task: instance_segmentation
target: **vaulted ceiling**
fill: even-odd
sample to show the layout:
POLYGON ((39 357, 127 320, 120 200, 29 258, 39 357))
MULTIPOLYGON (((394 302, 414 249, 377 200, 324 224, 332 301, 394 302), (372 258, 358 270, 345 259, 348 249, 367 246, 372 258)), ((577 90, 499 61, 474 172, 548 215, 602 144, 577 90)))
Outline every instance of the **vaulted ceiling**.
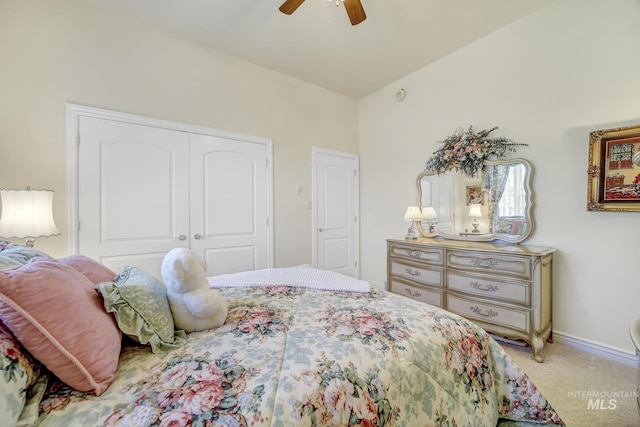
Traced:
POLYGON ((343 5, 337 0, 307 0, 291 15, 285 15, 277 10, 284 0, 81 0, 114 11, 133 15, 175 35, 300 79, 356 99, 363 97, 544 6, 551 0, 361 0, 367 16, 365 21, 355 26, 351 25, 343 5))

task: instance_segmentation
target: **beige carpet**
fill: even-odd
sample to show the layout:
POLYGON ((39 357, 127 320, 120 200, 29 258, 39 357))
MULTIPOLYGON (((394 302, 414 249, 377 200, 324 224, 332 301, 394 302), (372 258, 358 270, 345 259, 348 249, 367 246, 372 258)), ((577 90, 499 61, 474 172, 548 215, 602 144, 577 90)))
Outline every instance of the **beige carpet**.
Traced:
POLYGON ((640 427, 640 419, 636 399, 637 377, 636 368, 585 353, 563 345, 546 343, 542 353, 545 362, 541 364, 532 360, 530 348, 501 343, 514 362, 524 370, 555 409, 568 427, 640 427))

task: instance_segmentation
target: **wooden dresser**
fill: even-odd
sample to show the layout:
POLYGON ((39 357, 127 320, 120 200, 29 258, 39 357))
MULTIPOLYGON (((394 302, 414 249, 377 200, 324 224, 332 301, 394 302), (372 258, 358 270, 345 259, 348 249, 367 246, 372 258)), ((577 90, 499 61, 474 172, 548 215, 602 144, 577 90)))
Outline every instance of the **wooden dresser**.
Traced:
POLYGON ((540 353, 546 340, 552 340, 552 330, 553 248, 478 242, 447 240, 435 238, 420 238, 416 240, 392 239, 387 240, 387 290, 451 311, 471 320, 489 332, 506 338, 523 340, 531 345, 534 359, 539 362, 544 361, 540 353))

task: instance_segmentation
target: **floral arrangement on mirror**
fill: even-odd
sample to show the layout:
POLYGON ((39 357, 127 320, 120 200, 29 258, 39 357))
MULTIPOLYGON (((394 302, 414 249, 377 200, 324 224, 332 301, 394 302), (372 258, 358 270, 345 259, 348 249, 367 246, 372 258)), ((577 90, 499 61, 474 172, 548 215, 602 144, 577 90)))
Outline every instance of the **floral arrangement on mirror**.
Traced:
POLYGON ((442 174, 448 171, 460 171, 470 177, 476 176, 479 171, 484 171, 486 167, 485 160, 500 160, 506 157, 507 152, 515 152, 517 146, 525 146, 529 144, 517 143, 506 137, 489 137, 499 127, 478 131, 474 130, 472 125, 465 129, 459 128, 451 135, 439 142, 443 144, 441 148, 434 152, 432 157, 427 161, 425 170, 432 171, 442 174))

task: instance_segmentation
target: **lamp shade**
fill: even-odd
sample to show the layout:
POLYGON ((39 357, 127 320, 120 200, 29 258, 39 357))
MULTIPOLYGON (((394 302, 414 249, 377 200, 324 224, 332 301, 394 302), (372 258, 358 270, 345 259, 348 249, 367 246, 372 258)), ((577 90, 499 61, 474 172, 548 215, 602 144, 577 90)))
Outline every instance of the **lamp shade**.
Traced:
POLYGON ((482 217, 481 204, 470 204, 469 207, 469 217, 477 218, 481 218, 482 217))
POLYGON ((2 209, 0 217, 0 237, 11 238, 34 238, 52 236, 61 234, 56 226, 53 217, 53 196, 54 192, 51 190, 8 190, 4 189, 0 191, 0 199, 2 203, 2 209))
POLYGON ((417 206, 409 206, 406 211, 404 217, 405 221, 409 221, 418 220, 422 218, 422 214, 419 207, 417 206))
POLYGON ((426 207, 422 207, 422 219, 426 219, 428 220, 432 219, 436 219, 438 216, 434 208, 430 206, 424 206, 426 207))

